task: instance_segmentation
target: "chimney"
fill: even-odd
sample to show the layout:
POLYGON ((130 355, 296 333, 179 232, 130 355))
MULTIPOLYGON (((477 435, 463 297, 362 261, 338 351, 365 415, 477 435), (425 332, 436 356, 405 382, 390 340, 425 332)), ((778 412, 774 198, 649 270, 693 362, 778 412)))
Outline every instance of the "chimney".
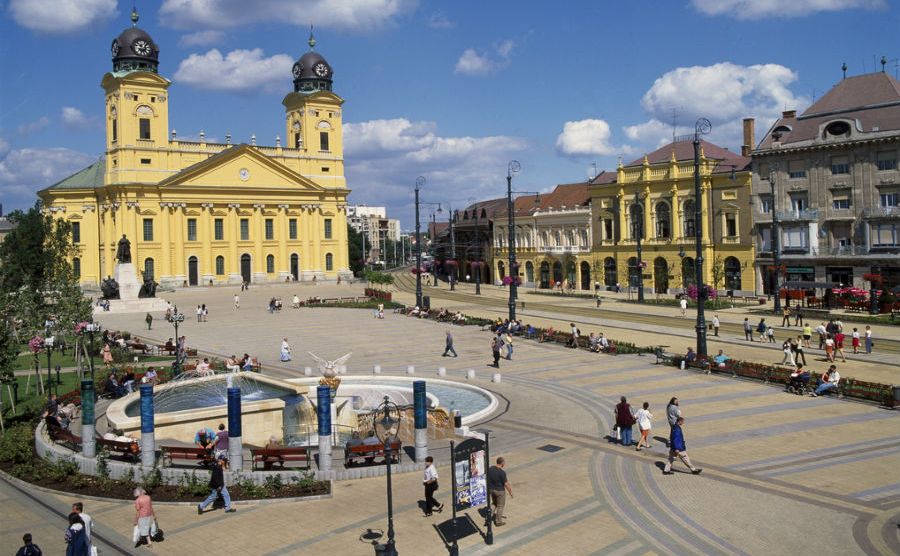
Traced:
POLYGON ((749 156, 751 151, 755 145, 755 122, 754 118, 743 118, 743 144, 741 150, 741 155, 745 157, 749 156))
POLYGON ((792 119, 796 117, 796 110, 789 110, 783 112, 782 117, 784 119, 792 119))

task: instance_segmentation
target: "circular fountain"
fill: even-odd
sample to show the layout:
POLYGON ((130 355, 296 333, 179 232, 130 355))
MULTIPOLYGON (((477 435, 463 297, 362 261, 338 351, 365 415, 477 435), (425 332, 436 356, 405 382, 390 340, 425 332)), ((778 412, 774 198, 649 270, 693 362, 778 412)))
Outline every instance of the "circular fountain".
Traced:
MULTIPOLYGON (((156 388, 154 394, 156 437, 190 442, 198 428, 209 427, 215 430, 219 423, 227 422, 227 390, 231 385, 241 389, 241 416, 244 442, 262 447, 272 435, 290 445, 317 443, 316 426, 315 391, 321 380, 313 377, 284 380, 249 372, 241 372, 200 377, 180 377, 156 388)), ((370 414, 386 396, 399 406, 404 407, 413 405, 413 377, 344 375, 336 392, 332 406, 335 442, 341 442, 366 422, 361 417, 370 414)), ((490 392, 475 386, 438 379, 426 379, 427 404, 430 409, 446 416, 458 410, 462 413, 464 425, 482 420, 496 409, 498 402, 490 392)), ((140 401, 137 394, 131 394, 112 403, 106 411, 109 426, 127 433, 140 431, 140 401)))

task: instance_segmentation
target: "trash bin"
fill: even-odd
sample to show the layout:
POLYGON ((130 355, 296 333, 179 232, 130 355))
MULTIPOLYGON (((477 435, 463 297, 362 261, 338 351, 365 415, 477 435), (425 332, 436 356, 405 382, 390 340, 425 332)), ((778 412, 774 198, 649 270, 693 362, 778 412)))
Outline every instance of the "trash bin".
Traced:
POLYGON ((423 296, 422 299, 422 309, 427 311, 430 310, 430 296, 423 296))
POLYGON ((457 429, 462 427, 462 416, 460 410, 456 409, 457 410, 453 410, 453 416, 454 428, 458 428, 457 429))

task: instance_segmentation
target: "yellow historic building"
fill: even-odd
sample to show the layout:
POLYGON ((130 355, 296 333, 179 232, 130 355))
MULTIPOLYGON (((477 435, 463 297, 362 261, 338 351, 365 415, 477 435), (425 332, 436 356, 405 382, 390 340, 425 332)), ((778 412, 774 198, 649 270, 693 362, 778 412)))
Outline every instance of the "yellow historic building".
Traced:
MULTIPOLYGON (((751 179, 749 158, 705 141, 701 142, 701 199, 695 200, 693 146, 691 139, 673 142, 628 164, 620 164, 616 172, 602 173, 591 182, 593 265, 598 281, 608 287, 634 287, 642 276, 645 293, 675 293, 695 282, 695 237, 701 233, 704 261, 704 281, 722 291, 734 291, 737 295, 754 290, 753 269, 754 253, 750 205, 751 179), (701 229, 696 229, 694 218, 697 201, 702 210, 701 229), (640 234, 642 255, 637 257, 637 239, 640 234)), ((752 120, 746 120, 745 127, 746 152, 752 145, 752 120)))
POLYGON ((45 210, 73 224, 73 239, 81 253, 72 261, 83 285, 95 285, 113 273, 117 243, 124 234, 130 240, 132 260, 138 270, 167 286, 296 280, 333 279, 350 276, 347 243, 346 201, 348 192, 344 175, 341 98, 332 92, 332 67, 314 50, 315 40, 310 36, 310 49, 293 66, 293 90, 284 97, 286 145, 258 146, 254 136, 249 144, 216 143, 206 142, 202 131, 198 141, 179 140, 169 125, 170 81, 157 73, 159 49, 148 34, 136 26, 137 14, 131 14, 135 25, 122 32, 111 44, 113 70, 103 77, 106 130, 105 157, 88 167, 38 193, 45 210))

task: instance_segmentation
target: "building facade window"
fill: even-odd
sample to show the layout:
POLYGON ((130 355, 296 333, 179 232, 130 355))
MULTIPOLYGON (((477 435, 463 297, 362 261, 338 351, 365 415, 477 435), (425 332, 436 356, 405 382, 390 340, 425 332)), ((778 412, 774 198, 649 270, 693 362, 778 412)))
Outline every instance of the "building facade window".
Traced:
POLYGON ((71 234, 72 240, 74 244, 78 244, 81 242, 80 231, 80 222, 71 222, 71 234))
POLYGON ((614 240, 614 232, 613 221, 610 217, 602 220, 602 226, 603 234, 602 238, 605 240, 614 240))
POLYGON ((143 241, 149 242, 154 240, 154 227, 152 218, 143 218, 143 241))
POLYGON ((325 255, 325 270, 328 271, 332 271, 333 269, 333 256, 330 252, 325 255))
POLYGON ((266 272, 270 274, 275 272, 275 259, 273 255, 269 254, 266 258, 266 272))
POLYGON ((144 261, 144 268, 143 275, 144 279, 151 278, 151 279, 155 277, 155 269, 154 260, 151 258, 146 258, 144 261))
POLYGON ((325 152, 329 152, 329 133, 323 130, 320 134, 320 151, 325 152))
POLYGON ((324 221, 324 239, 332 239, 332 219, 326 218, 324 221))
POLYGON ((656 205, 656 237, 662 239, 667 239, 671 237, 671 212, 668 204, 664 202, 661 202, 656 205))
POLYGON ((896 192, 890 192, 886 193, 880 193, 879 197, 880 203, 881 208, 894 208, 900 205, 900 193, 896 192))
POLYGON ((270 240, 274 239, 274 222, 272 218, 267 218, 264 223, 265 233, 265 239, 270 240))
POLYGON ((188 218, 187 221, 187 241, 197 241, 197 220, 194 218, 188 218))
POLYGON ((139 118, 139 138, 143 140, 151 140, 150 123, 150 119, 146 118, 139 118))
POLYGON ((896 153, 892 151, 883 151, 877 153, 877 167, 878 171, 888 171, 897 169, 897 162, 896 153))
POLYGON ((81 262, 80 258, 76 257, 72 260, 73 275, 76 279, 81 277, 81 262))
POLYGON ((240 221, 240 237, 243 242, 249 240, 249 219, 243 218, 240 221))
POLYGON ((633 204, 630 209, 631 221, 631 237, 634 241, 639 237, 643 238, 643 207, 639 204, 633 204))
POLYGON ((112 138, 111 140, 113 143, 117 142, 117 119, 113 118, 111 122, 111 126, 112 138))
POLYGON ((850 209, 852 205, 850 197, 847 193, 842 195, 834 195, 832 201, 832 205, 833 209, 839 210, 843 210, 850 209))
POLYGON ((876 223, 871 225, 872 235, 872 247, 895 247, 899 245, 898 238, 898 225, 894 223, 876 223))
POLYGON ((216 257, 215 262, 215 269, 216 275, 221 276, 225 274, 225 261, 224 257, 220 255, 216 257))
POLYGON ((773 207, 773 199, 771 195, 759 195, 759 204, 760 212, 764 214, 771 214, 773 207))
POLYGON ((216 218, 214 221, 214 239, 220 241, 224 239, 224 220, 221 218, 216 218))
POLYGON ((808 249, 808 226, 792 226, 783 228, 782 232, 783 250, 787 251, 804 252, 808 249))
POLYGON ((790 161, 788 167, 788 172, 789 178, 794 179, 806 178, 806 169, 804 161, 790 161))
POLYGON ((297 240, 297 219, 293 218, 288 220, 289 232, 289 239, 293 240, 297 240))
POLYGON ((737 215, 733 213, 725 213, 725 236, 733 238, 738 236, 738 230, 737 215))
POLYGON ((848 156, 836 156, 831 158, 831 173, 834 175, 841 175, 850 174, 850 162, 848 156))
POLYGON ((615 259, 611 257, 606 257, 604 261, 604 285, 612 287, 618 283, 617 272, 617 264, 615 259))
POLYGON ((759 230, 757 245, 757 252, 772 252, 772 238, 771 234, 772 230, 771 227, 760 227, 759 230))
POLYGON ((683 219, 684 237, 696 237, 696 232, 695 209, 695 204, 693 200, 686 200, 683 205, 683 219))
POLYGON ((808 199, 806 193, 799 193, 790 195, 791 207, 792 212, 797 215, 808 208, 808 199))

